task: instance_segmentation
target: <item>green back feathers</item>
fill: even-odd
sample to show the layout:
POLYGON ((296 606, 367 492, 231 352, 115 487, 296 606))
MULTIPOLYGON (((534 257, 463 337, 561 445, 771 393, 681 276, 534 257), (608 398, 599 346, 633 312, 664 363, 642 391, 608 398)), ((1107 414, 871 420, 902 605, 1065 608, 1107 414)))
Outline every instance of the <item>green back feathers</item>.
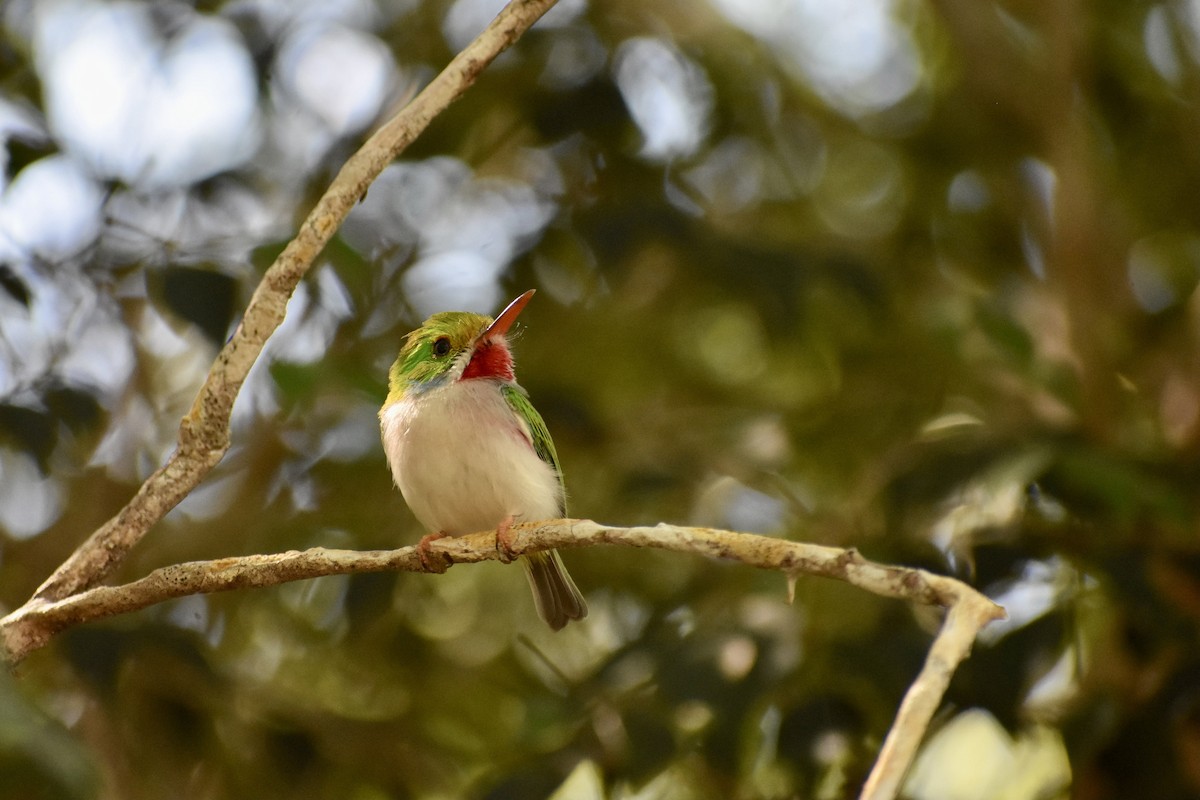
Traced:
POLYGON ((534 449, 539 458, 551 466, 557 475, 560 486, 560 514, 565 514, 565 488, 562 472, 552 438, 543 419, 529 400, 524 390, 518 385, 512 384, 501 387, 501 391, 510 408, 526 423, 529 429, 534 449))

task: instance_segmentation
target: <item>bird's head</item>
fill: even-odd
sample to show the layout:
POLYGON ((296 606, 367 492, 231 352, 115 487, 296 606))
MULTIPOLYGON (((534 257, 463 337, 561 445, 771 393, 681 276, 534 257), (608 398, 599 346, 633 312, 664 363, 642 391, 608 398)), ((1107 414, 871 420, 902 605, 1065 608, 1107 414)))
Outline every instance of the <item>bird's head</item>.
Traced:
POLYGON ((529 290, 511 302, 495 319, 470 312, 440 312, 429 317, 420 327, 407 335, 403 346, 389 373, 389 388, 388 403, 396 402, 409 393, 419 393, 457 381, 478 378, 492 378, 507 381, 514 380, 513 363, 507 340, 507 334, 513 323, 536 290, 529 290))

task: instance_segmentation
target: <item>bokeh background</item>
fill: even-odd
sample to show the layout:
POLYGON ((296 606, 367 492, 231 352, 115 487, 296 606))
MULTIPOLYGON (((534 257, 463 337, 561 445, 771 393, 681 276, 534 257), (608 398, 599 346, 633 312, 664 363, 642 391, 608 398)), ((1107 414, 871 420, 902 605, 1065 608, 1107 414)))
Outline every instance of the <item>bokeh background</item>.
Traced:
MULTIPOLYGON (((615 524, 696 523, 858 548, 870 557, 961 576, 1008 607, 956 678, 905 792, 918 799, 1200 797, 1200 527, 1200 1, 702 0, 564 0, 375 183, 299 289, 234 408, 232 450, 207 481, 148 535, 113 579, 130 579, 172 562, 309 547, 384 548, 412 542, 422 533, 390 483, 375 416, 401 336, 437 309, 495 311, 521 291, 538 288, 515 345, 519 375, 555 435, 575 514, 615 524)), ((454 568, 448 574, 347 576, 175 602, 69 632, 0 679, 0 798, 83 798, 837 798, 854 796, 937 625, 936 614, 819 579, 800 580, 790 607, 782 576, 649 551, 587 549, 565 555, 592 608, 588 621, 553 635, 537 621, 521 572, 498 564, 454 568)), ((179 420, 261 275, 347 156, 497 13, 496 0, 133 2, 9 0, 0 12, 0 604, 12 610, 166 458, 179 420)))

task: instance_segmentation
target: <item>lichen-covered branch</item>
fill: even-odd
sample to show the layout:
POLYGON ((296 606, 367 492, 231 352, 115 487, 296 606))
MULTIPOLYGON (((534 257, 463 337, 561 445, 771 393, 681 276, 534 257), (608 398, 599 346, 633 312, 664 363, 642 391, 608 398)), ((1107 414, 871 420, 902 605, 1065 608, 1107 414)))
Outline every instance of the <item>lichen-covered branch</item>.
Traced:
POLYGON ((178 447, 165 465, 153 473, 121 511, 97 530, 45 581, 34 596, 40 600, 61 600, 102 580, 157 521, 189 494, 225 454, 229 446, 229 419, 235 398, 270 335, 279 327, 295 287, 373 180, 443 111, 473 84, 483 70, 553 6, 556 0, 512 0, 481 35, 460 52, 434 80, 380 129, 347 162, 301 226, 299 232, 264 274, 235 332, 218 355, 191 408, 180 424, 178 447))

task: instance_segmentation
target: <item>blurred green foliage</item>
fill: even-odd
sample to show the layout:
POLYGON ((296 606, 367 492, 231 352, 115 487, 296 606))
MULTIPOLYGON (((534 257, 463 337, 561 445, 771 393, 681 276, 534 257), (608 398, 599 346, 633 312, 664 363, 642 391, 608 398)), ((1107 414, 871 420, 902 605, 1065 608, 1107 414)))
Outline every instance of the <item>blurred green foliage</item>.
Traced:
MULTIPOLYGON (((928 2, 651 4, 563 2, 385 173, 303 285, 235 410, 233 449, 201 488, 139 544, 118 580, 176 561, 311 547, 392 548, 422 535, 387 474, 374 417, 399 340, 426 312, 454 305, 492 312, 524 288, 539 288, 516 344, 519 377, 549 424, 566 472, 572 514, 617 524, 698 523, 858 548, 872 558, 959 575, 1008 605, 1011 621, 993 627, 957 676, 909 793, 915 797, 1193 797, 1200 793, 1200 560, 1197 487, 1200 483, 1200 149, 1200 24, 1189 2, 928 2)), ((461 566, 441 576, 359 575, 180 601, 69 632, 0 681, 0 798, 539 798, 747 798, 854 797, 931 638, 937 615, 832 583, 802 579, 789 607, 783 577, 655 552, 589 549, 565 554, 593 613, 556 636, 540 626, 518 572, 497 565, 461 566)), ((280 9, 269 3, 45 4, 9 4, 0 47, 6 175, 0 220, 0 603, 11 610, 169 453, 178 420, 262 273, 347 155, 496 11, 485 2, 378 2, 280 9), (101 29, 97 8, 144 22, 166 77, 186 32, 213 22, 253 69, 252 119, 208 152, 221 122, 208 120, 178 165, 134 136, 102 148, 60 108, 52 32, 101 29), (69 161, 63 206, 24 186, 69 161)))

